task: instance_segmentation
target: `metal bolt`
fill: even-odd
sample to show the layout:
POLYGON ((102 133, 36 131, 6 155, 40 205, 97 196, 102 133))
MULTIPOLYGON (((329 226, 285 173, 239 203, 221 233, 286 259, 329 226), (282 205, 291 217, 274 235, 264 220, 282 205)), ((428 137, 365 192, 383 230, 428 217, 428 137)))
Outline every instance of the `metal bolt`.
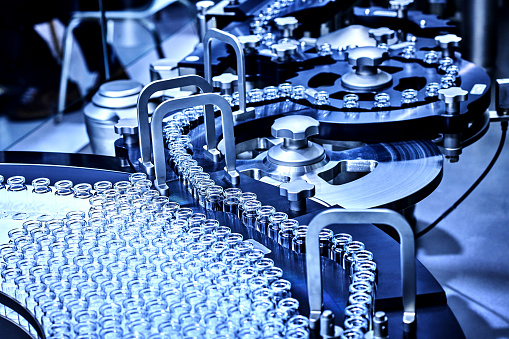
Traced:
POLYGON ((294 44, 290 43, 280 43, 276 44, 270 45, 273 52, 276 56, 279 61, 285 61, 289 59, 296 52, 297 48, 298 47, 294 44))
POLYGON ((397 11, 397 17, 400 18, 406 18, 407 16, 408 6, 412 4, 415 0, 391 0, 390 2, 389 0, 390 6, 390 8, 397 11))

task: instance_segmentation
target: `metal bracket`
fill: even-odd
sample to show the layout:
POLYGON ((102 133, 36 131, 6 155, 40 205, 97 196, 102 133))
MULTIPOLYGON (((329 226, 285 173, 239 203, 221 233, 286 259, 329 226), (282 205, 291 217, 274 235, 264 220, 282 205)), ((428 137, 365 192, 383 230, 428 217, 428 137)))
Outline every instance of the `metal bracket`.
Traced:
POLYGON ((229 33, 213 28, 205 33, 204 44, 204 72, 205 78, 211 85, 212 83, 211 45, 212 39, 217 39, 231 46, 234 50, 236 54, 238 82, 239 102, 239 111, 233 112, 233 114, 235 121, 242 121, 250 118, 254 118, 254 107, 247 107, 246 94, 246 82, 245 63, 244 52, 241 44, 237 37, 229 33))
MULTIPOLYGON (((156 177, 154 184, 157 190, 164 195, 168 195, 168 187, 166 184, 166 167, 164 147, 162 127, 162 121, 166 114, 170 112, 198 105, 216 105, 221 110, 221 114, 225 144, 225 157, 226 167, 225 172, 227 179, 235 185, 239 183, 240 176, 236 169, 236 165, 235 142, 233 124, 233 117, 230 105, 226 100, 219 95, 211 93, 205 93, 186 97, 167 100, 159 105, 155 110, 152 117, 151 127, 152 143, 153 147, 155 172, 156 177)), ((214 140, 214 149, 218 141, 214 140)))
POLYGON ((397 231, 400 238, 401 245, 400 250, 402 294, 404 312, 403 317, 403 328, 405 332, 415 332, 416 312, 416 280, 415 257, 415 245, 414 234, 411 227, 403 216, 394 211, 386 209, 350 210, 334 208, 324 211, 315 216, 309 224, 306 239, 306 262, 308 295, 310 308, 310 330, 319 331, 319 323, 322 312, 322 275, 320 262, 319 241, 319 234, 322 229, 334 224, 383 224, 391 227, 397 231))
MULTIPOLYGON (((157 92, 174 88, 178 88, 190 85, 196 85, 203 93, 212 93, 213 89, 212 85, 203 78, 196 75, 185 75, 176 78, 159 80, 150 83, 143 88, 139 95, 137 105, 137 115, 139 130, 139 141, 141 157, 139 161, 142 170, 149 175, 154 175, 154 166, 151 157, 151 145, 149 121, 148 103, 152 95, 157 92)), ((216 142, 215 129, 214 128, 212 134, 206 129, 206 138, 208 147, 216 142)), ((212 117, 212 123, 214 120, 213 105, 206 105, 205 110, 205 117, 212 117)))

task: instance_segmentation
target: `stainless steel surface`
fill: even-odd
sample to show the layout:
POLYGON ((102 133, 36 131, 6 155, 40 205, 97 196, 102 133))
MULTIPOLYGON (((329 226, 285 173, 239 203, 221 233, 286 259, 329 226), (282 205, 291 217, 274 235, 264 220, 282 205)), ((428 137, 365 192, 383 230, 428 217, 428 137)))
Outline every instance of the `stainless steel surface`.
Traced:
MULTIPOLYGON (((211 84, 200 77, 196 75, 186 75, 171 79, 164 79, 152 82, 145 86, 142 90, 138 98, 137 109, 137 116, 139 127, 139 140, 141 157, 140 160, 140 165, 148 175, 154 175, 154 166, 151 159, 151 150, 148 103, 151 97, 157 92, 169 89, 182 87, 192 85, 196 86, 201 89, 203 93, 211 93, 213 89, 211 84)), ((207 145, 211 145, 216 143, 215 129, 213 127, 206 130, 206 135, 207 145)), ((213 112, 213 107, 209 105, 205 105, 205 121, 207 127, 212 125, 207 122, 213 112)))
POLYGON ((363 208, 388 207, 400 210, 418 202, 437 186, 442 176, 443 157, 438 149, 431 141, 420 140, 392 143, 372 144, 341 151, 325 150, 327 159, 313 165, 303 166, 282 166, 276 165, 265 159, 268 151, 263 152, 253 159, 237 159, 237 167, 238 171, 255 179, 270 183, 277 186, 284 182, 301 179, 315 185, 316 192, 315 197, 330 205, 337 205, 347 208, 363 208))
MULTIPOLYGON (((154 185, 161 194, 168 195, 168 187, 166 183, 166 164, 162 128, 162 119, 170 112, 200 105, 217 105, 221 111, 222 124, 225 143, 225 160, 226 164, 225 173, 225 177, 233 184, 239 184, 240 177, 236 169, 236 161, 233 125, 233 117, 230 105, 226 100, 217 94, 207 93, 187 97, 167 100, 159 105, 154 112, 150 126, 151 130, 154 159, 155 176, 154 185)), ((213 143, 213 148, 216 148, 217 140, 213 143)), ((211 117, 213 122, 213 112, 211 117)))
POLYGON ((254 110, 251 108, 247 108, 246 95, 246 84, 245 61, 243 49, 237 37, 229 33, 224 32, 217 29, 211 29, 205 34, 204 45, 204 69, 205 79, 212 84, 211 47, 211 43, 213 39, 219 40, 229 45, 234 49, 236 57, 237 66, 239 101, 239 111, 235 112, 234 113, 235 120, 244 120, 248 118, 254 117, 254 110))
POLYGON ((465 46, 464 50, 465 58, 482 67, 489 69, 493 68, 497 51, 497 41, 504 41, 504 35, 508 30, 497 30, 497 21, 504 22, 507 18, 501 13, 497 13, 498 8, 502 6, 497 5, 497 0, 466 0, 458 9, 462 15, 463 27, 462 25, 463 34, 462 35, 465 41, 465 46))
POLYGON ((411 333, 415 331, 416 309, 416 302, 415 242, 413 230, 404 217, 394 211, 381 209, 360 210, 329 209, 318 214, 309 222, 306 238, 306 270, 310 312, 310 327, 315 326, 322 313, 323 299, 321 260, 319 248, 319 234, 322 229, 334 224, 381 224, 386 225, 397 231, 400 239, 400 254, 403 309, 403 325, 406 332, 411 333))
POLYGON ((115 132, 114 127, 120 119, 135 119, 137 114, 136 107, 137 98, 142 86, 139 82, 131 80, 118 80, 105 83, 100 88, 98 92, 94 94, 92 101, 86 105, 83 111, 86 126, 92 150, 95 154, 106 155, 115 155, 113 143, 118 137, 115 132))

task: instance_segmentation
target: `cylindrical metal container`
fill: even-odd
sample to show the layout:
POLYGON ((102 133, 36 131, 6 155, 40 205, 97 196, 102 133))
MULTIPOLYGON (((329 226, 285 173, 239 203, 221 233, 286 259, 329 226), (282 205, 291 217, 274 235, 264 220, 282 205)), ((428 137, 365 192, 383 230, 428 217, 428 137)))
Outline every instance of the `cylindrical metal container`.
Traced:
POLYGON ((137 119, 137 111, 136 107, 138 96, 143 87, 139 82, 132 80, 116 80, 101 85, 98 91, 93 97, 90 103, 85 106, 84 111, 87 133, 89 137, 92 150, 94 154, 107 155, 115 156, 114 143, 119 136, 115 133, 114 127, 119 119, 137 119))

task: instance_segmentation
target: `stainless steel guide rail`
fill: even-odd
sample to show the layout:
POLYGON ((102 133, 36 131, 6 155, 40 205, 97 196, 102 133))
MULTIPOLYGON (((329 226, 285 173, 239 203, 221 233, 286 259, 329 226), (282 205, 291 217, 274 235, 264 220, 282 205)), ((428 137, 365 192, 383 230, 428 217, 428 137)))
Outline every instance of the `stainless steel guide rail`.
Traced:
POLYGON ((415 245, 414 234, 410 225, 401 215, 391 210, 381 209, 359 210, 348 210, 335 208, 323 211, 313 218, 309 224, 306 239, 306 247, 307 251, 306 258, 307 281, 310 310, 310 329, 318 331, 320 317, 323 305, 322 298, 322 275, 320 262, 319 239, 319 234, 322 229, 333 224, 383 224, 389 226, 398 232, 400 239, 400 256, 403 306, 404 310, 403 317, 403 328, 405 332, 415 332, 416 312, 416 280, 415 257, 415 245))
MULTIPOLYGON (((236 169, 236 164, 235 145, 233 127, 233 118, 231 108, 228 102, 219 95, 210 93, 205 93, 187 97, 167 100, 159 105, 152 116, 151 129, 156 178, 154 183, 157 189, 161 194, 168 195, 168 187, 166 184, 166 166, 162 128, 162 119, 170 112, 198 105, 215 105, 219 107, 221 113, 226 152, 225 157, 226 166, 225 170, 227 179, 236 186, 240 181, 240 176, 236 169)), ((210 120, 214 121, 213 114, 210 120)), ((215 141, 214 148, 218 142, 215 141)))
MULTIPOLYGON (((194 85, 201 89, 204 93, 211 93, 213 89, 209 82, 205 81, 203 78, 196 75, 187 75, 175 78, 159 80, 152 82, 145 86, 140 93, 137 105, 137 113, 139 129, 139 141, 141 157, 139 163, 142 170, 149 175, 154 175, 154 165, 151 158, 151 150, 148 103, 152 95, 157 92, 175 88, 179 88, 190 85, 194 85)), ((210 105, 205 105, 205 119, 209 119, 212 114, 212 122, 206 121, 206 126, 210 127, 206 132, 208 150, 215 147, 210 146, 215 143, 216 138, 213 120, 213 107, 210 105)))

